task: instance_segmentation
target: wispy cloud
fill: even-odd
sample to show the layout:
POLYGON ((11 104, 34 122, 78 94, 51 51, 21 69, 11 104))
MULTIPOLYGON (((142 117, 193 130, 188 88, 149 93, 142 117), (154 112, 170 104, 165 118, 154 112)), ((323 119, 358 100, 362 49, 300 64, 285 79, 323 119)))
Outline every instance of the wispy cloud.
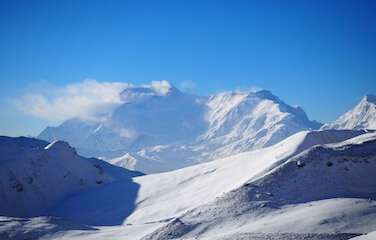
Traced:
POLYGON ((74 117, 95 120, 100 120, 106 117, 111 111, 115 107, 121 104, 120 92, 130 84, 118 82, 101 82, 91 79, 86 79, 81 82, 68 85, 64 87, 51 90, 47 95, 45 89, 37 92, 28 93, 14 100, 17 107, 24 113, 37 117, 49 120, 63 120, 74 117))
POLYGON ((195 82, 191 80, 184 80, 186 81, 182 81, 179 86, 182 91, 191 93, 196 91, 197 90, 197 86, 195 82))

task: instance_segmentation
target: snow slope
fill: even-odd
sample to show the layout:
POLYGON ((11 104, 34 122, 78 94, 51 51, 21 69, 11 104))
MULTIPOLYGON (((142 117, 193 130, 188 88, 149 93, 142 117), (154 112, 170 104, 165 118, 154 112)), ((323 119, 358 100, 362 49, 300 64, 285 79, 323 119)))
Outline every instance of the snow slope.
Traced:
MULTIPOLYGON (((125 190, 121 182, 107 184, 106 186, 84 191, 58 204, 49 211, 50 214, 81 223, 97 226, 108 226, 104 228, 100 227, 100 231, 88 233, 86 237, 90 239, 101 238, 105 239, 122 237, 123 238, 137 239, 161 227, 162 228, 172 220, 204 205, 213 203, 227 196, 230 192, 235 191, 254 179, 258 178, 267 172, 271 171, 277 167, 315 145, 339 142, 365 134, 365 131, 354 131, 346 130, 342 131, 332 130, 325 131, 300 132, 277 144, 267 148, 256 150, 182 169, 166 173, 148 175, 134 178, 133 180, 139 187, 136 198, 128 199, 120 193, 125 190), (134 209, 130 214, 127 203, 134 205, 134 209), (120 230, 117 225, 121 225, 125 228, 120 230)), ((361 205, 366 209, 370 205, 361 205)), ((74 239, 74 234, 68 236, 74 239)))
POLYGON ((333 122, 325 125, 321 128, 326 129, 331 129, 329 128, 336 129, 376 129, 376 95, 366 95, 360 102, 360 103, 351 110, 346 113, 333 122))
POLYGON ((111 113, 109 118, 101 122, 95 122, 87 120, 69 119, 57 127, 48 127, 38 137, 48 141, 53 141, 57 139, 66 141, 76 147, 79 153, 88 156, 94 156, 103 158, 120 166, 148 173, 162 172, 176 169, 206 161, 229 156, 254 149, 270 146, 299 131, 319 128, 321 124, 309 120, 303 110, 298 107, 291 107, 268 91, 242 91, 224 92, 208 97, 193 96, 183 93, 166 81, 160 81, 149 85, 135 86, 128 86, 121 94, 122 104, 111 113))
POLYGON ((60 234, 64 234, 70 231, 83 231, 88 232, 96 230, 95 228, 88 226, 80 224, 70 222, 60 218, 52 217, 45 217, 23 218, 10 217, 0 216, 0 240, 25 240, 46 239, 57 238, 60 234))
POLYGON ((374 232, 371 232, 367 234, 357 237, 351 238, 353 240, 372 240, 376 239, 376 231, 372 231, 374 232))
POLYGON ((44 141, 30 138, 21 137, 17 138, 5 137, 0 137, 0 215, 21 217, 38 216, 55 203, 79 191, 111 182, 118 179, 127 179, 131 182, 131 177, 139 174, 107 164, 101 160, 83 158, 76 154, 76 151, 65 142, 57 141, 50 144, 44 141))
POLYGON ((265 171, 238 188, 228 192, 216 200, 185 212, 150 234, 143 239, 163 239, 204 237, 210 239, 219 235, 255 232, 262 232, 267 233, 276 232, 313 233, 366 233, 376 229, 376 183, 372 180, 376 173, 376 133, 368 133, 340 143, 312 147, 288 159, 274 168, 265 171))
MULTIPOLYGON (((20 218, 2 217, 0 221, 0 235, 5 239, 32 239, 36 236, 41 239, 183 239, 248 239, 252 236, 256 239, 316 239, 320 240, 335 239, 347 239, 376 229, 376 196, 374 179, 376 168, 376 133, 359 130, 325 130, 300 132, 272 146, 170 172, 135 177, 130 181, 129 177, 117 178, 124 169, 108 166, 103 168, 109 176, 116 179, 99 185, 93 182, 94 187, 85 188, 53 203, 44 213, 53 217, 20 218)), ((45 142, 32 140, 22 143, 26 153, 35 148, 37 152, 54 148, 55 143, 46 148, 45 142)), ((12 153, 12 143, 3 148, 3 154, 8 148, 12 153)), ((15 141, 18 151, 22 153, 19 141, 15 141)), ((68 164, 74 164, 67 158, 68 164)))

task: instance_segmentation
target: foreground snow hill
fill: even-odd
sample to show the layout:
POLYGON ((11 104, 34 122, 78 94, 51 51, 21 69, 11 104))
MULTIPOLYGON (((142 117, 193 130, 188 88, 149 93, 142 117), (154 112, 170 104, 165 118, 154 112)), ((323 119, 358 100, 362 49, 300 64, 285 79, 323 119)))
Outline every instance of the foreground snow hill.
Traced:
MULTIPOLYGON (((365 131, 337 130, 301 132, 273 146, 166 173, 148 175, 133 178, 133 182, 138 186, 136 193, 128 189, 128 183, 124 181, 117 181, 82 191, 56 204, 45 213, 81 225, 68 228, 66 224, 60 225, 55 219, 52 224, 52 229, 61 229, 58 234, 52 234, 44 239, 139 239, 143 237, 147 239, 197 238, 201 239, 246 239, 247 234, 269 237, 276 232, 287 233, 283 235, 276 235, 274 239, 309 239, 312 234, 317 237, 312 239, 347 239, 361 233, 366 233, 376 227, 376 205, 374 200, 375 188, 373 177, 376 170, 375 161, 376 135, 365 131), (83 225, 92 229, 83 229, 83 225)), ((48 234, 48 219, 29 219, 15 231, 21 236, 22 229, 36 226, 32 232, 39 231, 48 234)), ((13 232, 7 226, 3 232, 13 232)))
POLYGON ((368 233, 368 234, 353 238, 351 239, 356 240, 372 240, 376 239, 376 231, 375 231, 368 233))
POLYGON ((145 239, 167 239, 187 237, 201 237, 214 238, 218 233, 236 236, 240 233, 259 232, 267 232, 322 233, 367 233, 376 229, 376 182, 374 181, 376 170, 376 136, 373 132, 341 143, 314 147, 310 148, 250 180, 242 186, 229 192, 212 202, 190 210, 148 235, 145 239))
MULTIPOLYGON (((186 211, 177 217, 172 218, 169 223, 161 227, 150 234, 144 239, 163 239, 195 237, 213 239, 217 239, 217 235, 229 235, 228 239, 235 239, 240 233, 259 232, 269 233, 278 232, 312 233, 361 233, 370 231, 376 227, 376 202, 368 199, 375 199, 376 195, 375 190, 376 184, 373 180, 376 169, 376 134, 368 134, 337 144, 310 147, 305 140, 313 137, 308 135, 303 138, 302 144, 296 144, 298 139, 288 139, 282 143, 288 152, 273 153, 283 157, 261 168, 246 181, 237 182, 240 186, 225 192, 213 201, 186 211), (308 149, 300 153, 298 149, 302 150, 306 147, 308 149), (291 142, 294 147, 288 149, 291 142)), ((278 147, 272 150, 278 151, 278 147)))
POLYGON ((50 144, 44 141, 23 137, 14 138, 0 136, 0 215, 22 217, 38 216, 44 213, 46 209, 59 201, 73 194, 89 188, 95 187, 120 179, 127 179, 131 182, 131 177, 137 175, 137 173, 118 168, 100 160, 84 158, 78 155, 75 150, 66 143, 61 141, 57 141, 50 144))
POLYGON ((322 129, 376 129, 376 95, 367 95, 363 97, 359 104, 333 122, 322 126, 322 129))
POLYGON ((109 114, 106 119, 99 122, 90 120, 70 119, 56 127, 48 127, 38 137, 48 141, 63 140, 68 142, 77 149, 80 154, 104 158, 117 165, 146 173, 164 172, 223 157, 254 149, 270 146, 300 131, 319 128, 320 124, 314 121, 310 121, 304 112, 300 107, 293 107, 285 103, 276 96, 266 90, 256 91, 236 91, 219 93, 209 97, 194 96, 183 93, 166 81, 158 81, 149 85, 135 86, 128 86, 121 94, 122 104, 109 114))
POLYGON ((94 187, 84 189, 53 204, 41 217, 16 219, 6 216, 0 218, 0 236, 10 239, 156 239, 296 239, 339 240, 347 239, 376 230, 376 186, 373 180, 376 172, 376 133, 359 130, 327 130, 325 131, 304 131, 296 134, 273 146, 248 152, 171 172, 134 177, 130 185, 129 178, 105 183, 94 187))

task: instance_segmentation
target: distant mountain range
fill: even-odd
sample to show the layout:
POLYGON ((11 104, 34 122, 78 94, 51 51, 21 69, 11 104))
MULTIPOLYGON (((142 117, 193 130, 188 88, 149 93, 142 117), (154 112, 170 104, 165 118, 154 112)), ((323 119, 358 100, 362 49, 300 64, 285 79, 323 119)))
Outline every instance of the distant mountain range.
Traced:
POLYGON ((195 96, 183 93, 166 81, 162 81, 159 85, 128 86, 121 94, 123 104, 114 110, 109 118, 101 122, 77 119, 69 119, 59 126, 46 128, 38 137, 46 141, 63 140, 68 142, 76 148, 78 152, 86 156, 93 156, 103 158, 117 165, 148 173, 161 172, 176 169, 209 160, 259 148, 270 146, 301 130, 311 130, 320 128, 321 124, 315 121, 311 121, 300 107, 292 107, 268 91, 240 91, 224 92, 207 97, 195 96))

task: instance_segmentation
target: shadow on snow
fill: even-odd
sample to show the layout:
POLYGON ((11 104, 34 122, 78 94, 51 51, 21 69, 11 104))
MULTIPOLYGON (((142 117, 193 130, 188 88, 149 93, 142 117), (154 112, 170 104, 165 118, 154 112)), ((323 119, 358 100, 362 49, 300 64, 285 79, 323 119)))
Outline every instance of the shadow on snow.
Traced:
POLYGON ((130 178, 106 184, 100 187, 88 189, 77 194, 67 199, 54 208, 49 211, 49 214, 65 218, 65 219, 93 226, 108 226, 121 225, 126 219, 135 209, 135 203, 139 189, 139 184, 135 183, 130 178))

